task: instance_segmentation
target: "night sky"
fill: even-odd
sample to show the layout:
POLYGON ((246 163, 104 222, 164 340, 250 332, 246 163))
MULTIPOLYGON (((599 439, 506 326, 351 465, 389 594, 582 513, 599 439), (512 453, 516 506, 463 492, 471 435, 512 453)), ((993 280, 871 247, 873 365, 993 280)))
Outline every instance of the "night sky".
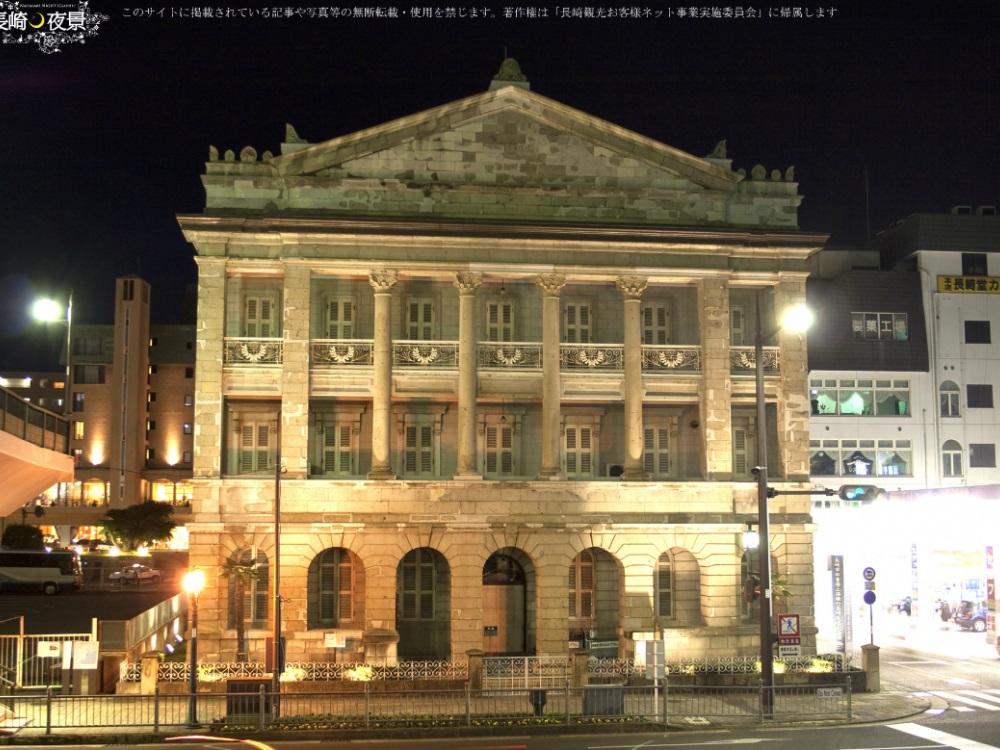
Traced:
POLYGON ((95 37, 47 56, 33 46, 0 45, 0 313, 0 371, 55 368, 62 329, 44 330, 24 314, 33 295, 75 293, 74 321, 111 323, 113 278, 138 271, 153 284, 153 323, 193 322, 193 309, 183 303, 196 275, 192 249, 182 238, 174 215, 201 211, 204 197, 199 178, 211 144, 238 152, 245 145, 278 153, 286 121, 314 143, 485 90, 506 50, 520 62, 535 91, 701 157, 724 137, 735 168, 764 164, 769 170, 794 165, 804 198, 799 221, 804 230, 829 233, 837 244, 863 242, 866 234, 864 172, 869 171, 871 231, 875 232, 910 213, 1000 203, 1000 54, 996 40, 1000 9, 995 2, 918 4, 895 2, 825 4, 837 9, 832 18, 767 18, 783 6, 754 5, 763 19, 677 18, 677 7, 656 2, 641 6, 663 14, 649 19, 554 19, 557 6, 544 4, 550 19, 503 19, 505 4, 490 5, 492 19, 414 19, 407 4, 361 6, 399 9, 399 19, 170 19, 171 10, 193 5, 145 5, 164 12, 164 19, 129 19, 120 7, 92 0, 91 9, 111 16, 95 37))

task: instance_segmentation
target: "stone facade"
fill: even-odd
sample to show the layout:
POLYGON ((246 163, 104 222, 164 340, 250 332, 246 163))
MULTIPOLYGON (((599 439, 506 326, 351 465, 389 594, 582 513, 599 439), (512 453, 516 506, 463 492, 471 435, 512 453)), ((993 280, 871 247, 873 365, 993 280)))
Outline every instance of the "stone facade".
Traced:
MULTIPOLYGON (((564 654, 573 642, 592 641, 607 654, 631 654, 633 640, 662 629, 673 657, 744 654, 758 649, 754 606, 744 601, 742 533, 755 518, 752 319, 741 312, 759 294, 768 312, 804 296, 805 260, 825 239, 796 230, 797 185, 789 179, 746 179, 723 157, 697 158, 533 93, 524 84, 494 90, 324 143, 306 144, 289 128, 281 156, 209 152, 206 213, 178 217, 185 236, 197 249, 199 270, 194 522, 190 524, 191 562, 212 572, 201 599, 200 648, 207 658, 233 658, 237 637, 232 604, 241 587, 214 574, 230 556, 256 559, 264 573, 243 587, 250 658, 260 658, 273 627, 274 503, 280 450, 282 627, 290 660, 316 660, 339 659, 453 658, 477 648, 491 653, 564 654)), ((775 485, 794 487, 805 478, 808 443, 804 340, 783 334, 767 350, 768 437, 775 485)), ((771 554, 791 598, 779 604, 802 614, 806 649, 813 647, 811 525, 808 496, 773 499, 771 554)))

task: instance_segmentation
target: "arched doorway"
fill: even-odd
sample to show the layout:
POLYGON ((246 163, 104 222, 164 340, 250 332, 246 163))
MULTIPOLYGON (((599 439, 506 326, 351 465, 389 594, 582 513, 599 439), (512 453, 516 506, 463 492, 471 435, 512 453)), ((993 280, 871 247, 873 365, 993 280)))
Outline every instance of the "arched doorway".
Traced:
POLYGON ((568 577, 568 619, 570 640, 580 642, 598 656, 617 656, 619 648, 620 622, 621 571, 617 559, 605 550, 593 547, 581 551, 569 566, 568 577))
POLYGON ((483 593, 483 651, 492 654, 528 654, 534 652, 535 632, 535 585, 533 567, 530 560, 521 550, 514 548, 504 548, 492 554, 485 562, 482 573, 483 593))
POLYGON ((446 660, 450 658, 450 567, 439 551, 425 547, 412 550, 401 560, 397 569, 397 601, 396 622, 399 635, 398 655, 401 660, 446 660))

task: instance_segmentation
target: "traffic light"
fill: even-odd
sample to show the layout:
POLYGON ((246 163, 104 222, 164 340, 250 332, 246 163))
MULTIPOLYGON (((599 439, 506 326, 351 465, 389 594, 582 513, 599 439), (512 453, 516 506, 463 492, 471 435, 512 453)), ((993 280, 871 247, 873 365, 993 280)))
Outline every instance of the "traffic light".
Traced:
POLYGON ((839 490, 839 495, 840 499, 854 502, 865 503, 870 503, 884 493, 883 489, 877 486, 869 485, 842 485, 839 490))

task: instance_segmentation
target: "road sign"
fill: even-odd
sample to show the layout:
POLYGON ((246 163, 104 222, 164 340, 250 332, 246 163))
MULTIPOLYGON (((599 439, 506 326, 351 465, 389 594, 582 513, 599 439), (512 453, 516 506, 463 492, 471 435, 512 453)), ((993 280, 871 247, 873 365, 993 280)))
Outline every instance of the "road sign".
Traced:
POLYGON ((864 595, 864 602, 869 605, 873 605, 876 600, 876 595, 874 591, 866 591, 864 595))
POLYGON ((864 581, 864 589, 867 591, 876 591, 876 583, 873 581, 864 581))
POLYGON ((866 567, 863 571, 863 576, 866 581, 873 581, 876 576, 876 570, 872 567, 866 567))
POLYGON ((778 655, 780 658, 791 657, 797 657, 801 655, 801 645, 793 645, 779 644, 778 649, 778 655))
POLYGON ((780 614, 778 617, 779 628, 778 633, 779 638, 784 637, 800 637, 800 616, 797 614, 780 614))

